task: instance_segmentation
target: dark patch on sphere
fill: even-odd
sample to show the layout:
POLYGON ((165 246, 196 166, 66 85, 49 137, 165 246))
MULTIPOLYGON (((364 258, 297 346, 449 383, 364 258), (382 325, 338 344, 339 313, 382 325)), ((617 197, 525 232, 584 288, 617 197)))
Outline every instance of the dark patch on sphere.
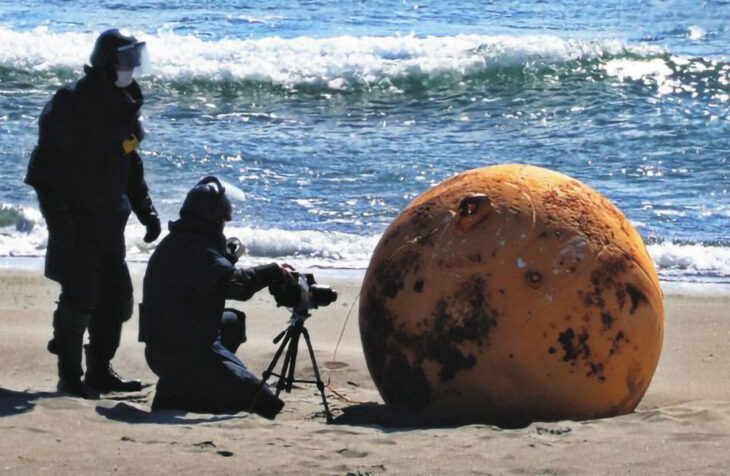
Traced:
POLYGON ((629 296, 631 300, 631 307, 630 312, 632 315, 640 304, 648 302, 646 297, 644 293, 631 283, 626 283, 625 286, 626 291, 629 296))
POLYGON ((589 336, 586 330, 583 330, 581 334, 577 336, 571 327, 559 334, 558 341, 562 347, 564 352, 563 361, 575 361, 581 356, 585 358, 589 357, 591 353, 590 349, 587 343, 589 336))
POLYGON ((431 403, 433 392, 430 384, 421 367, 416 365, 410 365, 402 352, 396 351, 392 351, 392 358, 382 386, 383 392, 387 399, 387 404, 398 407, 417 408, 422 408, 431 403))
POLYGON ((610 329, 612 327, 613 319, 613 318, 610 313, 604 312, 602 313, 601 314, 601 320, 603 324, 606 329, 610 329))
POLYGON ((378 268, 376 278, 385 296, 390 299, 394 299, 403 287, 405 277, 418 262, 420 258, 420 253, 413 251, 408 251, 399 259, 395 260, 387 259, 382 262, 378 268))
POLYGON ((459 313, 458 318, 451 313, 455 312, 445 298, 438 300, 435 305, 431 329, 416 336, 403 331, 398 332, 397 340, 415 353, 415 364, 421 364, 426 360, 433 360, 440 365, 439 378, 443 381, 452 380, 458 372, 472 368, 476 365, 477 359, 471 354, 465 354, 459 349, 459 345, 468 342, 473 342, 480 346, 488 345, 490 331, 497 326, 497 311, 488 307, 488 300, 484 292, 484 279, 477 278, 462 285, 461 289, 450 298, 451 303, 461 304, 466 302, 466 309, 458 305, 459 313))

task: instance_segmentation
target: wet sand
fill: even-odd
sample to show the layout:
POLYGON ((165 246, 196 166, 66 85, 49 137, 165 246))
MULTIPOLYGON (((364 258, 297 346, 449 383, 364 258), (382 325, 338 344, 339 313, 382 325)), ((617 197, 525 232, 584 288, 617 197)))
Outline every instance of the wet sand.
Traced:
MULTIPOLYGON (((355 306, 335 358, 333 352, 347 313, 360 290, 360 281, 353 277, 326 280, 339 290, 340 299, 332 305, 315 311, 307 323, 327 388, 328 399, 339 424, 325 425, 319 394, 313 386, 301 385, 283 396, 288 405, 274 422, 244 413, 220 416, 149 411, 154 386, 134 394, 112 394, 94 402, 57 395, 55 357, 44 350, 51 333, 51 317, 59 286, 43 278, 39 271, 1 269, 0 282, 0 472, 10 474, 330 474, 335 475, 438 474, 728 474, 730 468, 730 297, 666 295, 665 341, 659 367, 645 397, 634 414, 602 420, 535 423, 523 429, 507 430, 481 424, 451 428, 412 428, 419 422, 411 416, 386 410, 368 374, 360 344, 355 306)), ((287 311, 276 308, 268 293, 262 292, 250 302, 233 304, 247 313, 248 342, 237 353, 258 374, 266 367, 277 347, 270 340, 287 325, 287 311)), ((113 363, 121 375, 139 377, 150 384, 156 380, 144 361, 142 344, 136 342, 137 314, 124 329, 123 343, 113 363)), ((311 375, 311 366, 302 352, 297 365, 303 376, 311 375)), ((137 301, 141 296, 141 275, 134 274, 137 301)))

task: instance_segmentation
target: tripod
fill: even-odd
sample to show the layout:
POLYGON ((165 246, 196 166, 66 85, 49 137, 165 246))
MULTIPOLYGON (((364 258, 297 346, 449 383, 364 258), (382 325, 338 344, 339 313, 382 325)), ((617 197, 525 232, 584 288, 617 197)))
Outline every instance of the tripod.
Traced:
POLYGON ((261 388, 265 385, 268 378, 272 375, 279 377, 276 387, 275 395, 278 397, 282 390, 290 394, 293 383, 315 384, 320 393, 324 407, 327 423, 331 423, 333 419, 329 409, 324 390, 324 384, 321 379, 308 331, 304 325, 305 317, 294 311, 287 328, 274 338, 274 344, 281 343, 271 362, 262 375, 261 388), (294 377, 300 337, 302 334, 306 343, 314 372, 315 380, 301 380, 294 377), (272 372, 286 348, 286 351, 280 373, 272 372))

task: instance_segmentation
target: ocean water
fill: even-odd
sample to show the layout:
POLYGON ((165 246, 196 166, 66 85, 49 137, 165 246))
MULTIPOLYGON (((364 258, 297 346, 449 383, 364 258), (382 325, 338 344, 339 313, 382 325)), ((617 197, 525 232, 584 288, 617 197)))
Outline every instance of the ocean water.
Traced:
MULTIPOLYGON (((21 182, 37 137, 37 118, 43 106, 59 86, 77 78, 99 32, 110 27, 125 28, 147 42, 153 69, 139 80, 147 99, 143 111, 147 136, 141 149, 154 201, 164 219, 174 219, 186 191, 203 175, 214 174, 225 180, 237 210, 228 232, 239 237, 247 248, 249 262, 284 260, 297 266, 363 269, 384 228, 412 198, 458 171, 499 163, 525 163, 552 168, 586 182, 615 202, 643 236, 663 280, 681 282, 730 283, 730 115, 730 2, 685 0, 647 1, 411 1, 379 0, 364 2, 304 1, 217 2, 200 0, 170 1, 0 1, 0 257, 43 256, 47 234, 32 190, 21 182)), ((145 261, 153 248, 142 242, 143 229, 133 218, 127 231, 128 255, 134 261, 145 261)))

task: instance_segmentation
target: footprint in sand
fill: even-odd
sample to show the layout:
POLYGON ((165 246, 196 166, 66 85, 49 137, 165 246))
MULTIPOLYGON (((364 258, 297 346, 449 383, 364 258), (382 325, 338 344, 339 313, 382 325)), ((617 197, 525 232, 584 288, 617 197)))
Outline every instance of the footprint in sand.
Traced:
POLYGON ((370 440, 372 444, 385 445, 397 445, 397 442, 393 440, 387 439, 373 439, 375 440, 370 440))
MULTIPOLYGON (((193 446, 199 449, 203 449, 204 450, 217 448, 216 444, 211 440, 207 440, 198 443, 194 443, 193 446)), ((215 453, 224 457, 230 457, 234 455, 233 451, 223 450, 219 450, 215 453)))
POLYGON ((60 396, 57 398, 39 400, 37 407, 40 407, 52 410, 75 410, 83 408, 89 408, 95 406, 96 401, 79 399, 79 398, 67 396, 60 396))
POLYGON ((324 367, 329 370, 339 370, 348 367, 349 365, 348 363, 339 361, 329 361, 324 363, 324 367))
POLYGON ((214 442, 209 440, 207 441, 200 442, 198 443, 194 443, 193 446, 203 449, 212 448, 216 448, 216 446, 214 442))
POLYGON ((368 456, 369 452, 359 451, 347 448, 342 448, 344 449, 337 450, 335 451, 339 454, 346 457, 351 458, 362 458, 368 456))
POLYGON ((328 428, 321 429, 311 432, 314 434, 324 434, 345 435, 360 435, 360 432, 342 429, 334 428, 336 429, 328 428))
POLYGON ((573 428, 567 427, 550 427, 536 426, 536 432, 540 435, 546 434, 553 435, 562 435, 571 432, 573 428))

